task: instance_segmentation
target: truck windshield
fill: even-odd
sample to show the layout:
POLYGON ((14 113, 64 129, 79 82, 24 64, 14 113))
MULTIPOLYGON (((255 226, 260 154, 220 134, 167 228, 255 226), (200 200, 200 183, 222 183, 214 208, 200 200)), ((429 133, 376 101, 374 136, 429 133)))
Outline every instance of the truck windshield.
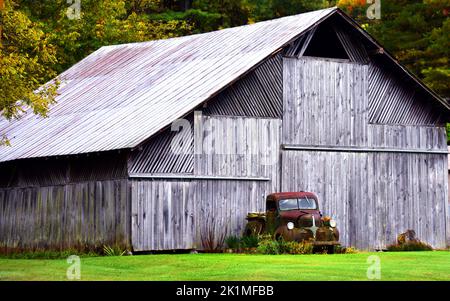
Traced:
POLYGON ((308 198, 304 198, 279 200, 279 208, 281 211, 298 210, 312 210, 317 209, 316 201, 314 199, 308 198))

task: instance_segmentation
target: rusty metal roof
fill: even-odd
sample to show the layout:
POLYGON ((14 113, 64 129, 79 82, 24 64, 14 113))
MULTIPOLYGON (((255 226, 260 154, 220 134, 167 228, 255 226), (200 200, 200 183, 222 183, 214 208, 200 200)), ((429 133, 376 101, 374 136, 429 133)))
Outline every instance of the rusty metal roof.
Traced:
POLYGON ((176 119, 183 116, 249 70, 316 23, 332 14, 336 9, 332 8, 208 33, 162 40, 102 47, 60 75, 64 82, 60 88, 56 104, 51 107, 48 118, 37 117, 29 112, 21 119, 10 122, 0 118, 0 133, 7 135, 13 147, 0 146, 0 161, 7 161, 16 159, 77 154, 135 147, 176 119))

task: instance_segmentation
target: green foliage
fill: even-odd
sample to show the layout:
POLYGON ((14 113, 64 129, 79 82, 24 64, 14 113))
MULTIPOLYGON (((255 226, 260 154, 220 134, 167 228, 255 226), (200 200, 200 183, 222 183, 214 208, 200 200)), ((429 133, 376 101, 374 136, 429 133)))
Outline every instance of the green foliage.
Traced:
POLYGON ((274 17, 280 17, 297 14, 304 12, 316 10, 325 8, 331 6, 330 1, 324 1, 296 0, 270 0, 271 5, 271 9, 274 13, 274 17))
POLYGON ((423 242, 419 241, 411 241, 406 243, 400 244, 394 244, 387 247, 387 250, 393 252, 415 251, 431 251, 433 250, 431 246, 423 242))
MULTIPOLYGON (((0 13, 1 28, 0 51, 0 114, 7 119, 18 119, 25 111, 29 109, 34 113, 39 115, 45 117, 48 111, 49 105, 53 103, 56 95, 56 90, 59 84, 58 79, 52 83, 39 88, 40 85, 56 75, 52 67, 57 63, 56 54, 56 49, 49 42, 49 35, 43 31, 41 25, 30 20, 27 15, 14 9, 12 2, 6 2, 6 6, 0 13)), ((8 143, 6 137, 0 138, 0 144, 8 143)))
POLYGON ((447 136, 447 144, 450 144, 450 124, 448 123, 446 124, 447 136))
POLYGON ((201 33, 217 30, 221 28, 222 24, 222 15, 218 13, 212 12, 208 12, 197 9, 190 9, 183 12, 170 11, 166 11, 162 13, 149 15, 149 20, 150 20, 156 23, 175 21, 179 22, 182 24, 190 24, 185 26, 178 28, 177 34, 183 35, 201 33))
POLYGON ((59 251, 53 250, 42 250, 26 251, 16 252, 0 253, 0 258, 19 259, 65 259, 72 255, 77 255, 81 257, 93 257, 100 256, 100 254, 94 251, 88 251, 82 252, 78 250, 74 249, 70 249, 64 250, 59 251))
POLYGON ((281 253, 280 250, 280 244, 278 241, 274 240, 271 238, 265 238, 261 240, 260 240, 257 247, 257 253, 268 255, 276 255, 281 253))
POLYGON ((249 249, 258 247, 259 239, 257 236, 252 235, 250 236, 246 236, 242 237, 241 242, 241 247, 249 249))
POLYGON ((103 254, 106 256, 122 256, 127 255, 128 251, 121 248, 117 246, 110 246, 104 245, 103 248, 103 254))
POLYGON ((313 252, 313 247, 312 243, 308 242, 299 242, 291 241, 289 242, 284 242, 283 245, 283 253, 288 254, 296 255, 303 254, 312 254, 313 252))
POLYGON ((350 247, 335 246, 334 252, 336 253, 334 254, 354 254, 358 253, 358 250, 356 248, 350 247))
POLYGON ((230 236, 226 238, 225 241, 226 246, 230 249, 237 250, 240 248, 241 239, 239 237, 235 236, 230 236))
POLYGON ((248 23, 249 12, 248 8, 245 4, 245 0, 230 0, 226 1, 220 0, 197 0, 193 2, 193 8, 203 11, 220 15, 219 23, 217 24, 220 28, 224 28, 238 26, 243 25, 248 23))
MULTIPOLYGON (((311 241, 304 241, 300 242, 292 241, 285 241, 282 239, 275 240, 272 235, 267 234, 259 236, 259 241, 257 249, 256 248, 257 253, 269 255, 284 254, 298 255, 303 254, 310 254, 317 253, 318 250, 316 249, 311 241)), ((343 250, 339 253, 346 254, 352 254, 357 251, 351 248, 347 248, 349 253, 347 253, 343 250)), ((321 254, 327 254, 326 247, 323 247, 319 250, 322 250, 321 254)))
POLYGON ((450 21, 448 17, 448 11, 450 4, 450 0, 382 0, 381 5, 381 20, 368 20, 366 16, 367 5, 364 1, 354 0, 340 0, 338 5, 349 13, 355 18, 385 47, 403 64, 430 87, 446 98, 450 97, 450 69, 449 65, 450 49, 450 21))
POLYGON ((313 1, 309 0, 246 0, 244 5, 247 7, 249 19, 250 22, 256 22, 286 16, 292 15, 315 10, 331 7, 335 5, 335 1, 317 0, 313 1))
POLYGON ((39 1, 27 0, 18 0, 19 7, 22 11, 27 11, 31 18, 41 23, 45 31, 50 35, 52 44, 56 46, 58 63, 53 66, 58 73, 63 71, 89 54, 102 46, 115 44, 135 42, 167 38, 185 34, 190 28, 186 22, 177 20, 168 20, 161 22, 155 22, 144 12, 160 5, 158 1, 135 1, 128 3, 123 0, 82 0, 80 18, 68 18, 67 13, 68 3, 64 0, 43 0, 39 1))

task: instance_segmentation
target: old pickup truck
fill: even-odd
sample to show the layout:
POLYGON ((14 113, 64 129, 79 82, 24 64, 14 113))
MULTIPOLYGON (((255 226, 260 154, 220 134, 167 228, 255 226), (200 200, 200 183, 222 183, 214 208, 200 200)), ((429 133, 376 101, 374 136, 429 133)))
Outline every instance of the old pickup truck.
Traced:
POLYGON ((266 199, 266 212, 248 213, 247 218, 248 222, 244 231, 244 236, 257 235, 267 233, 273 235, 274 239, 282 239, 286 241, 296 241, 301 242, 306 241, 310 241, 315 247, 327 249, 328 252, 333 252, 336 245, 340 245, 339 240, 339 232, 336 226, 336 222, 328 216, 323 216, 319 209, 319 204, 317 196, 313 193, 309 192, 286 192, 282 193, 276 193, 268 195, 266 199))

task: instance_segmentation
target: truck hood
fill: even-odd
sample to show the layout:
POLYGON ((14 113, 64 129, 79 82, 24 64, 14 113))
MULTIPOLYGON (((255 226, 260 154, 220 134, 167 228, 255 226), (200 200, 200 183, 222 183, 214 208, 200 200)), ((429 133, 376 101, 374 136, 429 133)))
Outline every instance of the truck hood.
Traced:
POLYGON ((297 221, 299 217, 306 215, 313 215, 317 226, 320 222, 320 212, 317 210, 292 210, 290 211, 284 211, 280 212, 280 216, 283 220, 288 221, 293 221, 293 222, 297 221))

